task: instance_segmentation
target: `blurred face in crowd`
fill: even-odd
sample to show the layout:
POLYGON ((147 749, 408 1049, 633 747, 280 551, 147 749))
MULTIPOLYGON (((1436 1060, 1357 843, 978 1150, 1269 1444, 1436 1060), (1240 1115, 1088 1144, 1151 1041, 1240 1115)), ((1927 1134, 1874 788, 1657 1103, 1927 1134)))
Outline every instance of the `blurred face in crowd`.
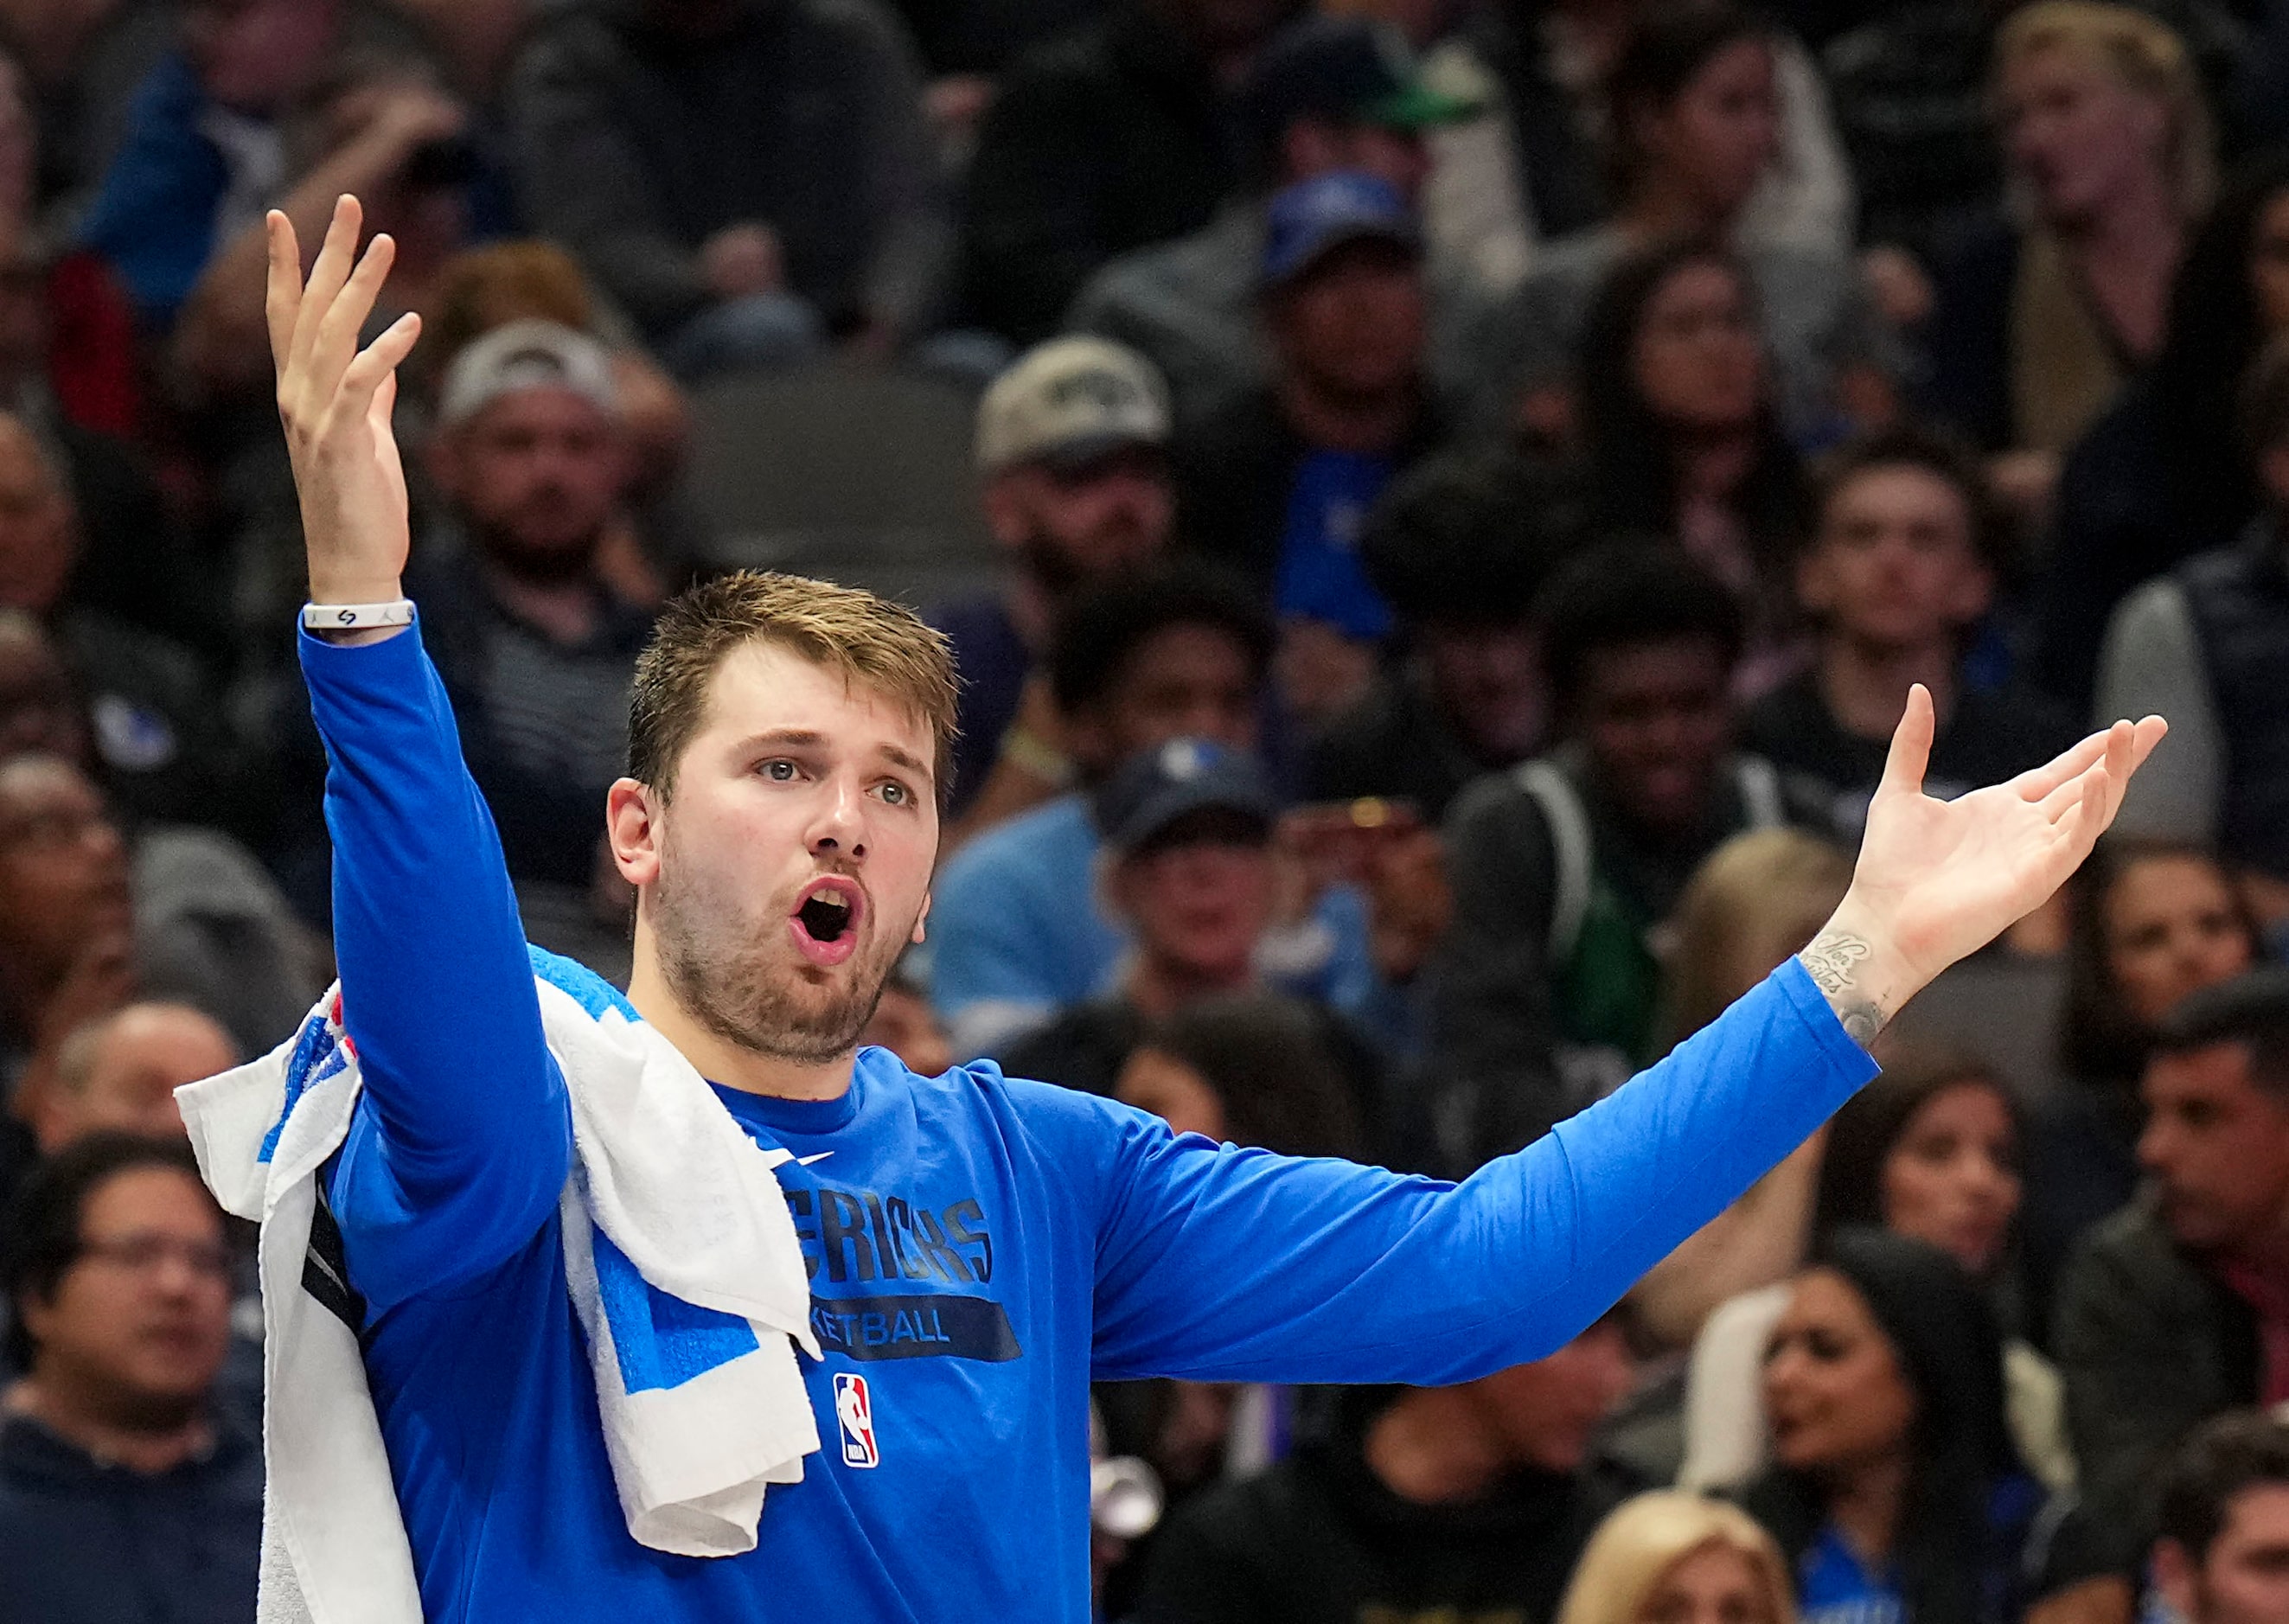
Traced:
POLYGON ((185 11, 183 25, 186 50, 207 94, 226 107, 258 116, 275 115, 311 88, 335 44, 341 12, 338 0, 196 0, 185 11))
POLYGON ((77 1408, 105 1416, 115 1424, 158 1431, 184 1426, 199 1413, 227 1350, 232 1271, 220 1214, 195 1179, 175 1168, 144 1166, 122 1171, 95 1186, 87 1200, 81 1227, 81 1252, 46 1301, 28 1296, 20 1308, 37 1349, 32 1374, 44 1386, 68 1394, 77 1408))
POLYGON ((2255 213, 2251 238, 2249 268, 2252 292, 2261 335, 2268 338, 2289 330, 2289 189, 2270 196, 2255 213))
POLYGON ((1376 402, 1416 387, 1424 343, 1425 304, 1418 259, 1412 251, 1396 243, 1369 239, 1333 248, 1270 297, 1266 311, 1272 342, 1283 370, 1298 383, 1340 402, 1376 402))
POLYGON ((1729 674, 1718 645, 1703 638, 1688 637, 1655 642, 1624 644, 1591 651, 1582 673, 1577 727, 1606 791, 1630 817, 1651 830, 1679 830, 1695 825, 1707 810, 1717 767, 1731 738, 1732 720, 1727 695, 1729 674))
POLYGON ((1247 984, 1252 975, 1254 951, 1272 920, 1274 884, 1269 829, 1248 813, 1207 808, 1179 819, 1137 851, 1119 857, 1108 877, 1113 903, 1131 923, 1142 954, 1189 983, 1232 987, 1247 984))
POLYGON ((2152 1027, 2176 1003, 2193 991, 2232 979, 2249 966, 2253 947, 2225 874, 2214 864, 2190 855, 2157 854, 2127 864, 2101 900, 2109 975, 2129 1014, 2140 1025, 2152 1027))
POLYGON ((2289 1100, 2258 1083, 2246 1045, 2226 1043, 2183 1053, 2156 1055, 2149 1063, 2141 1084, 2149 1118, 2137 1148, 2141 1164, 2160 1186, 2162 1217, 2180 1245, 2199 1251, 2230 1251, 2261 1242, 2276 1232, 2289 1207, 2289 1100))
POLYGON ((1639 109, 1634 119, 1635 143, 1643 170, 1668 192, 1691 200, 1714 226, 1727 221, 1744 205, 1779 151, 1781 123, 1772 49, 1763 39, 1743 38, 1717 50, 1666 105, 1639 109))
POLYGON ((1763 1385, 1775 1459, 1783 1467, 1825 1479, 1895 1459, 1907 1448, 1918 1404, 1891 1343, 1856 1288, 1840 1272, 1817 1267, 1800 1275, 1768 1346, 1763 1385))
POLYGON ((0 761, 28 752, 54 756, 84 766, 92 755, 88 731, 74 683, 49 638, 36 623, 20 614, 0 615, 0 761))
POLYGON ((133 924, 126 847, 95 788, 76 768, 55 757, 25 756, 0 764, 0 951, 36 982, 59 976, 93 941, 126 933, 133 924))
POLYGON ((2129 85, 2093 51, 2062 43, 2035 45, 2001 66, 1999 92, 2006 148, 2013 168, 2030 188, 2043 217, 2055 226, 2087 225, 2123 197, 2151 186, 2165 163, 2170 131, 2170 112, 2159 100, 2129 85))
POLYGON ((1229 1137, 1222 1100, 1213 1085, 1193 1067, 1171 1055, 1148 1046, 1136 1050, 1123 1066, 1116 1082, 1115 1095, 1121 1102, 1162 1118, 1175 1134, 1194 1133, 1221 1142, 1229 1137))
POLYGON ((1997 1262, 2022 1196, 2016 1127, 2001 1092, 1983 1079, 1970 1079, 1934 1094, 1910 1117, 1881 1168, 1881 1209, 1886 1228, 1947 1251, 1973 1276, 1982 1276, 1997 1262))
POLYGON ((612 815, 616 856, 622 877, 645 893, 641 906, 666 987, 693 1019, 726 1042, 770 1059, 823 1065, 849 1052, 868 1024, 902 951, 921 937, 939 832, 932 765, 937 744, 923 717, 783 647, 758 638, 732 649, 713 674, 698 729, 677 761, 670 794, 636 801, 615 786, 612 815))
POLYGON ((1124 448, 1068 468, 1050 462, 1026 463, 1002 471, 990 479, 982 496, 986 517, 998 542, 1016 552, 1030 575, 1053 593, 1067 593, 1080 584, 1151 561, 1166 549, 1173 515, 1173 496, 1165 457, 1158 449, 1142 445, 1124 448))
POLYGON ((910 986, 893 982, 887 986, 859 1041, 888 1049, 918 1076, 937 1077, 955 1064, 950 1040, 925 997, 910 986))
POLYGON ((36 438, 19 417, 0 413, 0 604, 37 615, 48 614, 62 598, 78 556, 77 519, 70 494, 36 438))
POLYGON ((1344 124, 1314 119, 1297 121, 1281 134, 1282 180, 1292 184, 1338 171, 1366 173, 1385 180, 1405 199, 1414 201, 1428 176, 1431 160, 1421 133, 1369 124, 1344 124))
POLYGON ((1631 1387, 1635 1371, 1625 1335, 1617 1321, 1602 1320, 1543 1360, 1510 1367, 1466 1386, 1485 1435, 1499 1442, 1511 1463, 1555 1473, 1570 1473, 1583 1466, 1596 1432, 1631 1387))
POLYGON ((2189 1624, 2281 1624, 2289 1618, 2289 1483, 2261 1482, 2242 1489, 2226 1503, 2223 1524, 2197 1564, 2177 1541, 2165 1539, 2156 1548, 2154 1568, 2158 1585, 2176 1616, 2189 1624))
POLYGON ((176 1087, 226 1071, 238 1063, 237 1049, 227 1033, 212 1019, 188 1007, 148 1003, 134 1005, 106 1019, 76 1066, 60 1067, 57 1085, 49 1091, 48 1109, 37 1126, 43 1150, 51 1154, 94 1132, 115 1129, 154 1136, 182 1136, 187 1133, 172 1092, 176 1087))
POLYGON ((613 418, 572 389, 543 386, 517 390, 491 402, 469 420, 438 437, 435 465, 438 483, 456 503, 490 558, 513 573, 541 579, 576 577, 586 573, 625 486, 626 468, 624 436, 613 418))
POLYGON ((1634 383, 1648 410, 1662 423, 1686 433, 1732 433, 1754 424, 1765 387, 1765 367, 1760 338, 1748 291, 1734 268, 1717 261, 1692 261, 1677 267, 1649 296, 1640 315, 1631 354, 1634 383))
POLYGON ((1474 756, 1489 764, 1505 764, 1529 755, 1540 740, 1547 718, 1537 638, 1531 624, 1477 626, 1430 626, 1419 629, 1415 638, 1440 705, 1474 756))
POLYGON ((1764 1572, 1745 1551, 1714 1539, 1671 1564, 1647 1591, 1629 1624, 1779 1624, 1779 1613, 1764 1572))
POLYGON ((1983 613, 1991 596, 1991 577, 1979 558, 1973 539, 1973 512, 1966 496, 1952 482, 1930 468, 1902 464, 1870 467, 1849 478, 1830 494, 1821 514, 1819 533, 1798 571, 1798 594, 1806 609, 1825 619, 1836 634, 1865 649, 1886 654, 1913 651, 1949 639, 1983 613))
POLYGON ((1069 743, 1078 759, 1104 769, 1136 753, 1184 737, 1200 737, 1243 752, 1254 751, 1257 729, 1257 674, 1246 649, 1221 626, 1177 623, 1146 637, 1129 656, 1107 695, 1069 720, 1069 743))

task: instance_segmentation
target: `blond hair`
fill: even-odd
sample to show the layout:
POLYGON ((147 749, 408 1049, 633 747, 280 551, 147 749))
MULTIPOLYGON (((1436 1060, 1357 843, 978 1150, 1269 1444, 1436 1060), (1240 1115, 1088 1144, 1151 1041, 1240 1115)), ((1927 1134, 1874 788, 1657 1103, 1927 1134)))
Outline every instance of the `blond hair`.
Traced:
POLYGON ((1676 1042, 1694 1034, 1807 943, 1840 903, 1852 878, 1853 859, 1833 842, 1792 828, 1776 827, 1743 832, 1722 843, 1696 870, 1679 900, 1676 914, 1677 950, 1669 980, 1668 1032, 1676 1042))
POLYGON ((1742 1556, 1757 1576, 1770 1605, 1773 1624, 1794 1624, 1796 1612, 1786 1564, 1773 1538, 1739 1507, 1680 1492, 1658 1491, 1636 1496, 1615 1509, 1601 1524, 1583 1553, 1557 1612, 1554 1624, 1634 1624, 1648 1594, 1682 1562, 1712 1545, 1742 1556))
POLYGON ((679 759, 703 724, 711 681, 726 656, 752 641, 769 642, 843 677, 847 683, 888 699, 926 724, 936 741, 935 776, 941 806, 951 787, 951 752, 956 734, 957 685, 949 642, 908 608, 860 589, 782 573, 739 570, 695 586, 667 602, 636 665, 630 699, 628 775, 668 798, 679 759))
POLYGON ((2104 0, 2039 0, 2009 15, 1996 37, 1994 64, 1998 87, 2004 67, 2046 49, 2072 49, 2098 62, 2123 84, 2161 103, 2170 115, 2171 129, 2164 160, 2182 218, 2195 219, 2207 210, 2217 183, 2216 135, 2197 68, 2181 36, 2141 10, 2104 0))

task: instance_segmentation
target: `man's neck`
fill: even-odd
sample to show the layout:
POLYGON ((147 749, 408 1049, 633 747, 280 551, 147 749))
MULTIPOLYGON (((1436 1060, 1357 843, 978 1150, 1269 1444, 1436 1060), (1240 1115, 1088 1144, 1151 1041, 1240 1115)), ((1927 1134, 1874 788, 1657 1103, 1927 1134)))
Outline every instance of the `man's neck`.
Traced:
POLYGON ((1210 974, 1168 961, 1148 952, 1140 952, 1122 980, 1122 991, 1131 1005, 1147 1019, 1159 1020, 1202 998, 1246 991, 1256 984, 1252 967, 1242 965, 1238 974, 1210 974))
POLYGON ((1466 1388, 1411 1389, 1371 1422, 1364 1442, 1364 1455, 1370 1471, 1394 1495, 1419 1505, 1464 1503, 1484 1495, 1511 1466, 1473 1405, 1466 1388))
POLYGON ((503 611, 533 627, 555 644, 576 646, 594 636, 602 623, 604 604, 603 590, 592 573, 585 571, 576 575, 540 577, 517 571, 489 558, 483 565, 486 586, 503 611))
POLYGON ((1373 455, 1396 452, 1405 442, 1416 424, 1422 397, 1416 383, 1372 397, 1344 397, 1292 375, 1281 378, 1276 386, 1280 407, 1290 428, 1308 445, 1320 450, 1373 455))
POLYGON ((1822 700, 1833 720, 1845 733, 1859 738, 1888 739, 1897 726, 1911 685, 1921 681, 1932 694, 1938 726, 1946 727, 1957 699, 1958 650, 1951 637, 1904 648, 1880 648, 1838 633, 1823 641, 1816 661, 1816 678, 1822 700))
POLYGON ((626 995, 638 1014, 687 1059, 706 1080, 762 1097, 817 1101, 840 1098, 849 1090, 855 1064, 855 1047, 828 1060, 812 1063, 764 1055, 730 1040, 693 1016, 674 994, 658 967, 656 955, 646 951, 644 926, 640 919, 634 962, 626 995))
POLYGON ((100 1461, 148 1476, 161 1474, 211 1449, 214 1437, 213 1425, 202 1407, 182 1418, 148 1426, 122 1420, 63 1380, 45 1379, 36 1373, 20 1381, 0 1399, 0 1405, 10 1413, 28 1416, 52 1433, 100 1461))

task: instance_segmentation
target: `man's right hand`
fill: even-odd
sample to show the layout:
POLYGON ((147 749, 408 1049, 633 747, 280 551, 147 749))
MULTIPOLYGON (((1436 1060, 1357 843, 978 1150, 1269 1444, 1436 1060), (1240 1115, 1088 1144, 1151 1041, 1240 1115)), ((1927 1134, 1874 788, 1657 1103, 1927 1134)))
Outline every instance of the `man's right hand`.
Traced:
MULTIPOLYGON (((267 219, 269 260, 267 313, 277 381, 277 398, 300 503, 312 601, 322 603, 367 603, 397 600, 410 540, 407 488, 390 420, 396 391, 396 370, 419 335, 419 317, 406 314, 361 352, 357 340, 393 260, 394 245, 387 235, 375 237, 360 259, 355 253, 363 212, 355 196, 339 199, 321 251, 304 285, 295 232, 285 214, 273 211, 267 219)), ((388 635, 383 632, 352 634, 356 641, 388 635)))

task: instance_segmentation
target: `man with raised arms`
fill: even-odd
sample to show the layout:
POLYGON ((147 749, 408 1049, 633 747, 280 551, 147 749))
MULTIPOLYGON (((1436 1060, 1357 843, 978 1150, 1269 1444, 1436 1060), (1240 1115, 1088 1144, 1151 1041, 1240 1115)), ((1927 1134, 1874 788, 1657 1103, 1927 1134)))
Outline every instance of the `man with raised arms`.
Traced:
MULTIPOLYGON (((1698 1037, 1604 1102, 1458 1186, 1217 1146, 1112 1102, 964 1067, 928 1080, 857 1039, 903 945, 924 932, 954 695, 942 642, 907 611, 856 591, 778 577, 734 575, 669 606, 634 685, 630 768, 602 808, 615 863, 637 893, 630 1002, 696 1068, 740 1127, 796 1158, 778 1169, 808 1265, 823 1358, 801 1364, 825 1447, 764 1503, 755 1548, 733 1557, 673 1556, 636 1542, 617 1500, 590 1366, 568 1291, 558 1201, 575 1157, 565 1082, 550 1054, 502 856, 416 625, 302 636, 301 660, 326 746, 343 1017, 363 1071, 349 1138, 322 1172, 363 1314, 361 1347, 427 1616, 435 1620, 1084 1620, 1089 1617, 1088 1387, 1090 1378, 1452 1384, 1548 1355, 1591 1324, 1645 1270, 1798 1144, 1874 1071, 1863 1047, 1917 989, 2050 896, 2089 850, 2163 724, 2116 725, 2041 770, 1944 805, 1919 792, 1933 711, 1918 689, 1897 734, 1850 894, 1817 941, 1698 1037)), ((395 601, 407 547, 405 492, 390 426, 395 371, 416 341, 412 316, 356 348, 392 254, 386 237, 356 256, 360 212, 343 199, 307 282, 286 221, 271 217, 270 327, 317 605, 395 601)))

